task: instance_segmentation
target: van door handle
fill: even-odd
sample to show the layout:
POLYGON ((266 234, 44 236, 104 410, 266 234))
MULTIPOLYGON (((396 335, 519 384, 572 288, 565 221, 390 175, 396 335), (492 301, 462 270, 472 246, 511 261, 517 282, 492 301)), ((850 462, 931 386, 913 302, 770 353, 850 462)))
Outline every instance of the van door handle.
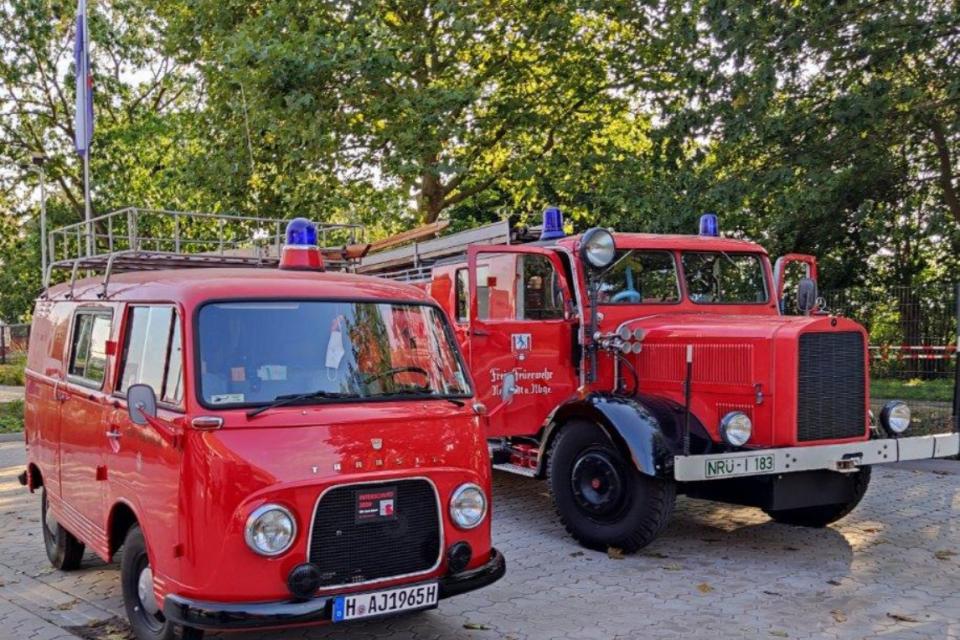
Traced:
POLYGON ((482 329, 473 328, 471 331, 471 335, 481 337, 485 337, 490 336, 490 332, 482 329))
POLYGON ((113 439, 118 439, 122 437, 122 434, 118 431, 106 431, 105 433, 106 437, 113 439))

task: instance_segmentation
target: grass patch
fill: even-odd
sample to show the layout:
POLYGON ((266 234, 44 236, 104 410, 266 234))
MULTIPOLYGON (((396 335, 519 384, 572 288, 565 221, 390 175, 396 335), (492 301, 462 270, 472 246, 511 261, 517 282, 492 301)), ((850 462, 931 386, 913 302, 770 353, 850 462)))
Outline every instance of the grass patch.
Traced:
POLYGON ((954 390, 954 381, 952 377, 929 380, 914 379, 906 380, 887 378, 879 378, 871 380, 871 397, 875 398, 928 401, 952 402, 954 390))
POLYGON ((21 356, 17 357, 8 358, 7 364, 0 364, 0 385, 23 386, 24 380, 25 358, 21 356))
POLYGON ((0 433, 13 433, 22 432, 24 427, 24 404, 23 400, 18 400, 6 403, 0 403, 0 433))

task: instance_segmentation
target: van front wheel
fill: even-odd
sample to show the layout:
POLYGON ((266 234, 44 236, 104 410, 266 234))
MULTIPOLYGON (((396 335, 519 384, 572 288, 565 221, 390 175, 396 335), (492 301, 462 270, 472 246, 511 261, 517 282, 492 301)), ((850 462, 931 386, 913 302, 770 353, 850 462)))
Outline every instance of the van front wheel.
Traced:
POLYGON ((135 524, 129 529, 123 544, 123 554, 121 562, 121 578, 123 598, 128 620, 134 634, 138 640, 201 640, 204 634, 201 630, 183 627, 178 635, 176 626, 165 618, 156 601, 153 589, 153 575, 143 535, 139 526, 135 524))
POLYGON ((669 521, 675 499, 675 483, 646 476, 638 471, 632 461, 619 450, 599 426, 583 420, 574 420, 564 426, 552 445, 549 458, 548 479, 558 514, 567 531, 585 547, 604 551, 612 546, 630 554, 653 541, 669 521))
POLYGON ((43 488, 41 502, 42 511, 41 516, 42 533, 47 555, 52 566, 58 570, 69 571, 79 568, 84 552, 85 547, 80 541, 60 525, 50 509, 45 488, 43 488))

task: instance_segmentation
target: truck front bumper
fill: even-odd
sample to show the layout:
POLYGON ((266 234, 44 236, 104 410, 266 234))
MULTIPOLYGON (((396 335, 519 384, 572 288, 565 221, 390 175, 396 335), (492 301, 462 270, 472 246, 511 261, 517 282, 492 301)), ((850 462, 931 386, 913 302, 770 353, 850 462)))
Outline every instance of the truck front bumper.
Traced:
POLYGON ((854 443, 769 449, 760 449, 730 453, 702 455, 678 456, 674 458, 674 478, 678 481, 694 481, 717 480, 736 477, 767 475, 816 470, 829 470, 843 472, 855 471, 859 466, 892 463, 900 461, 948 457, 960 453, 960 432, 925 436, 877 439, 854 443))
MULTIPOLYGON (((305 600, 246 603, 214 602, 195 600, 171 594, 165 597, 163 610, 165 617, 177 624, 200 629, 219 630, 238 630, 280 627, 295 625, 318 624, 331 621, 334 600, 339 594, 321 596, 305 600)), ((488 562, 478 568, 440 577, 437 582, 439 588, 438 599, 444 599, 486 586, 500 579, 505 573, 505 558, 498 550, 492 549, 488 562)))

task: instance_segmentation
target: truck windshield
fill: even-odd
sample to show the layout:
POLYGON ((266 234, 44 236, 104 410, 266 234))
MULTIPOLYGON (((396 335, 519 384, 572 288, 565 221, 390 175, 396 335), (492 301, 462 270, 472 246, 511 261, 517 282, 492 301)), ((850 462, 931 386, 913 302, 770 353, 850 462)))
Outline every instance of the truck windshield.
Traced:
POLYGON ((763 303, 769 301, 764 271, 759 257, 753 254, 720 252, 685 252, 682 257, 683 270, 690 299, 695 303, 706 304, 740 304, 763 303))
POLYGON ((200 394, 204 404, 212 406, 253 406, 271 403, 279 397, 297 394, 316 394, 308 402, 354 401, 368 399, 408 399, 468 397, 472 392, 442 314, 430 305, 349 301, 213 302, 200 308, 198 323, 200 367, 200 394))

